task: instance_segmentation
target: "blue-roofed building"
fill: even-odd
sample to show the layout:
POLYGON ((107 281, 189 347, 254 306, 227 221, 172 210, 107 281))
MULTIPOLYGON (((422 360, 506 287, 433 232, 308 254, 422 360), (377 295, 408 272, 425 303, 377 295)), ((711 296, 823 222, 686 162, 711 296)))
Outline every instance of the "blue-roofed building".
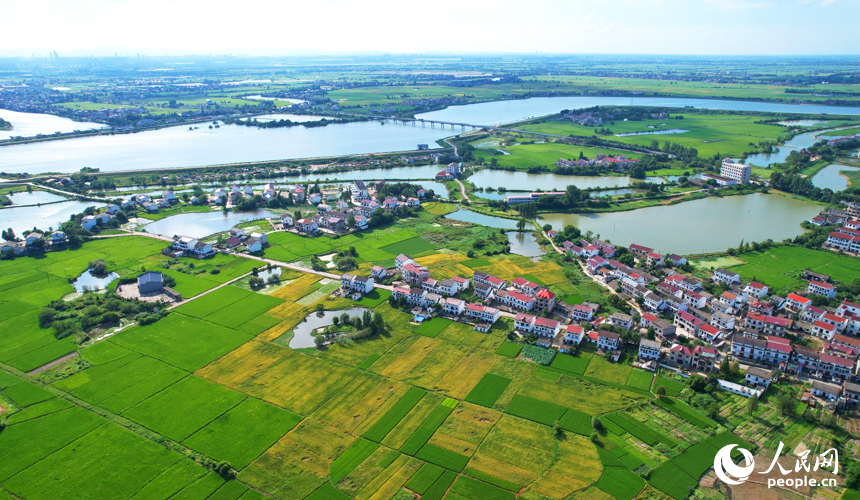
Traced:
POLYGON ((163 276, 161 272, 149 271, 138 276, 138 290, 140 294, 156 292, 160 292, 164 289, 163 276))

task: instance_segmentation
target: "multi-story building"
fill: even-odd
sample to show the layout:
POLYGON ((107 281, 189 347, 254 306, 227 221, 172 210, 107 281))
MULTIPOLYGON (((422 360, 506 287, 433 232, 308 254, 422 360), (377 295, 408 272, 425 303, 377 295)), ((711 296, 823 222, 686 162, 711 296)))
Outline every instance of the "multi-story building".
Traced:
POLYGON ((750 182, 751 172, 752 167, 741 163, 736 159, 730 158, 726 158, 722 160, 720 172, 721 176, 736 180, 739 183, 746 183, 750 182))
POLYGON ((830 283, 814 281, 810 281, 807 290, 808 294, 813 294, 823 296, 829 298, 835 298, 837 289, 830 283))
POLYGON ((608 332, 602 330, 598 332, 597 341, 597 345, 598 349, 607 350, 614 350, 618 348, 620 344, 620 335, 613 332, 608 332))
POLYGON ((648 359, 659 360, 661 353, 661 342, 645 339, 641 339, 640 341, 638 354, 641 359, 648 359))
POLYGON ((791 328, 793 321, 788 319, 769 316, 749 312, 746 316, 744 326, 746 328, 769 335, 776 335, 784 338, 787 331, 791 328))
POLYGON ((493 324, 499 319, 499 310, 495 308, 473 303, 469 303, 465 310, 465 314, 469 317, 482 322, 493 324))

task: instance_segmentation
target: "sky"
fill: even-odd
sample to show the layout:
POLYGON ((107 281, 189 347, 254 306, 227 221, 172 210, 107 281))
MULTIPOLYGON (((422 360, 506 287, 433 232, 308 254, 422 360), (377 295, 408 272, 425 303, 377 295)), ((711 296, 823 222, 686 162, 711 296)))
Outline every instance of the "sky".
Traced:
POLYGON ((860 0, 436 0, 429 2, 393 0, 240 0, 0 0, 0 25, 3 35, 0 56, 23 56, 55 50, 62 56, 113 53, 160 55, 192 54, 279 55, 310 53, 454 53, 509 52, 728 55, 845 55, 860 53, 857 28, 860 0))

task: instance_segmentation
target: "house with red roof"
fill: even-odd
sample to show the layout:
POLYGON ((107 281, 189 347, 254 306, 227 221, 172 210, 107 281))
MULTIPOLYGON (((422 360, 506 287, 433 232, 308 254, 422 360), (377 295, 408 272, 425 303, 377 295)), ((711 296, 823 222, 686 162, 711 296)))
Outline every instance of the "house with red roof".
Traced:
POLYGON ((744 290, 749 296, 754 297, 759 299, 763 298, 767 295, 768 291, 768 287, 767 286, 753 281, 747 284, 744 290))
POLYGON ((829 298, 835 298, 837 290, 832 284, 824 282, 810 281, 808 286, 807 293, 822 296, 829 298))
POLYGON ((811 300, 805 297, 803 297, 794 293, 790 293, 786 298, 785 308, 791 310, 792 312, 799 313, 803 311, 807 307, 812 304, 811 300))

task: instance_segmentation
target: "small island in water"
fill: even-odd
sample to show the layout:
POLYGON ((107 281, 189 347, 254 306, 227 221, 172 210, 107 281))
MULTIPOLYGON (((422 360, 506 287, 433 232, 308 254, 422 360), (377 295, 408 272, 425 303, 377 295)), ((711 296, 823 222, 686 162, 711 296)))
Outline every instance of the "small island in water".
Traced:
POLYGON ((10 122, 3 120, 5 119, 0 118, 0 130, 12 130, 13 128, 12 124, 10 122))

